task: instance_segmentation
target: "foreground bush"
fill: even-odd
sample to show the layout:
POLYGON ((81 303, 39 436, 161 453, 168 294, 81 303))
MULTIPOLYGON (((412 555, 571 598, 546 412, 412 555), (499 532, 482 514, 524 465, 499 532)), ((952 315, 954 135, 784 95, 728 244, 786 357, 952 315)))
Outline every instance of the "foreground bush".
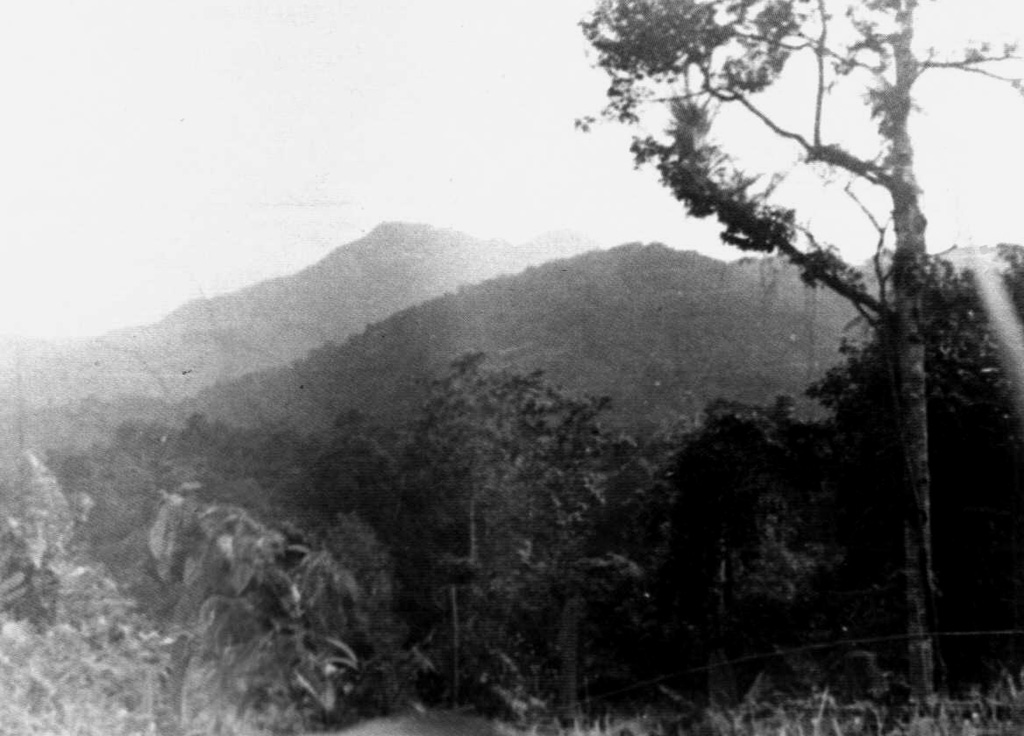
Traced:
POLYGON ((107 577, 90 567, 61 565, 56 568, 63 593, 55 626, 42 632, 25 623, 7 620, 0 623, 0 680, 3 684, 3 696, 0 700, 0 728, 4 734, 60 736, 114 736, 156 733, 154 727, 159 678, 165 661, 160 636, 135 615, 133 606, 107 577))

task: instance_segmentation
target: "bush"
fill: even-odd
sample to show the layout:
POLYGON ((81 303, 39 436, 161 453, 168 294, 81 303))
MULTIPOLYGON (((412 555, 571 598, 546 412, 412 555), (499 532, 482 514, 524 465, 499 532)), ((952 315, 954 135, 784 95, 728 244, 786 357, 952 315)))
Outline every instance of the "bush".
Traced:
POLYGON ((40 632, 27 623, 5 618, 0 625, 0 679, 4 684, 4 696, 0 701, 0 719, 4 733, 89 736, 113 736, 153 733, 160 676, 166 662, 162 638, 136 614, 132 603, 119 592, 115 584, 96 568, 59 563, 53 565, 62 590, 56 625, 40 632))

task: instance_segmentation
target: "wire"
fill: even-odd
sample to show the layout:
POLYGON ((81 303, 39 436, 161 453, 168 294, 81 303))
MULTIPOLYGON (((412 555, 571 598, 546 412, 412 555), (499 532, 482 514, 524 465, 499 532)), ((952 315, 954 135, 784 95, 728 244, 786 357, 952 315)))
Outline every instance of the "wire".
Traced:
MULTIPOLYGON (((581 702, 586 703, 603 700, 626 693, 656 685, 675 678, 707 671, 713 668, 743 664, 760 660, 813 651, 823 650, 842 646, 874 644, 898 641, 905 641, 918 636, 909 634, 896 634, 893 635, 842 639, 744 656, 711 665, 703 665, 680 670, 636 683, 628 686, 585 698, 581 702)), ((987 636, 1024 636, 1024 629, 1005 629, 1003 630, 932 632, 928 636, 936 638, 944 637, 959 638, 987 636)))

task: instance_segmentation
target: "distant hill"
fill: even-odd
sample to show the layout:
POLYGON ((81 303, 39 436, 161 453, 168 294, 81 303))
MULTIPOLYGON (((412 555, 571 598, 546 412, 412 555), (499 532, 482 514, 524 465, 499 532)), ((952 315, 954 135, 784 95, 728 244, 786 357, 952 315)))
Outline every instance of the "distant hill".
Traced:
POLYGON ((1024 247, 1018 244, 1006 243, 1000 243, 996 245, 966 246, 954 246, 936 256, 951 264, 957 271, 972 270, 981 265, 994 265, 998 268, 1005 267, 1003 257, 1014 253, 1019 258, 1024 252, 1024 247))
POLYGON ((75 402, 87 397, 108 400, 127 395, 177 401, 219 380, 227 380, 255 370, 286 364, 329 340, 340 341, 399 310, 496 275, 515 273, 530 265, 595 248, 596 244, 577 234, 566 232, 551 233, 519 246, 496 240, 480 240, 459 232, 417 224, 384 223, 359 240, 341 246, 315 264, 295 274, 266 281, 226 295, 191 301, 157 323, 118 330, 95 338, 59 341, 0 339, 0 392, 10 396, 17 391, 20 373, 21 389, 28 405, 51 407, 75 402))
POLYGON ((401 311, 340 344, 327 344, 289 367, 257 372, 203 391, 190 406, 218 417, 244 423, 283 420, 311 428, 327 426, 342 410, 357 409, 386 420, 408 416, 423 399, 429 382, 456 356, 472 350, 491 355, 491 364, 526 371, 540 369, 560 385, 577 392, 611 395, 617 417, 631 423, 649 423, 699 411, 708 400, 718 397, 764 402, 783 392, 797 395, 839 357, 837 351, 843 331, 856 315, 846 302, 827 291, 805 288, 795 269, 776 259, 749 259, 728 264, 691 252, 676 251, 662 245, 631 244, 530 268, 519 275, 494 279, 401 311))

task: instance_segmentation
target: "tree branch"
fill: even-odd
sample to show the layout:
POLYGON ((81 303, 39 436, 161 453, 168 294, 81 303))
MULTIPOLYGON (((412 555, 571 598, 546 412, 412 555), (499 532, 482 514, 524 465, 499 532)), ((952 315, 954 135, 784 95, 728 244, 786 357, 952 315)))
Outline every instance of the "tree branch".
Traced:
POLYGON ((1005 61, 1020 61, 1023 57, 1018 52, 1016 44, 1009 44, 1003 48, 1002 52, 998 54, 990 54, 987 47, 979 49, 968 49, 960 59, 949 59, 942 61, 936 59, 936 52, 930 49, 928 59, 921 61, 921 68, 950 68, 963 69, 976 66, 980 64, 997 63, 1005 61))
POLYGON ((843 169, 862 178, 876 185, 891 189, 894 184, 892 178, 877 165, 854 156, 837 145, 832 144, 815 146, 809 150, 807 158, 808 162, 820 161, 843 169))
POLYGON ((846 170, 874 184, 889 188, 893 185, 891 178, 875 164, 858 158, 836 145, 811 144, 803 135, 783 128, 757 107, 742 93, 719 90, 711 87, 705 83, 704 89, 710 95, 724 102, 738 102, 763 123, 767 128, 780 137, 797 142, 805 151, 808 162, 820 161, 846 170))
POLYGON ((784 129, 756 106, 742 93, 734 92, 729 93, 707 88, 711 95, 724 102, 738 102, 756 117, 767 127, 778 136, 798 142, 809 154, 815 147, 803 135, 784 129))
POLYGON ((797 227, 807 237, 814 250, 810 253, 802 251, 792 243, 779 244, 779 250, 793 263, 804 271, 805 279, 812 283, 820 282, 848 300, 865 320, 874 326, 889 310, 884 303, 867 292, 863 287, 844 279, 837 273, 822 267, 816 261, 829 255, 829 250, 821 245, 810 230, 802 226, 797 227))
POLYGON ((884 224, 879 222, 877 218, 867 207, 851 188, 849 182, 844 188, 844 192, 851 198, 870 222, 875 230, 879 232, 886 232, 888 225, 888 221, 884 224))
POLYGON ((731 37, 742 41, 752 41, 756 43, 762 43, 766 46, 774 48, 781 48, 787 51, 801 51, 813 45, 813 41, 799 34, 794 35, 793 38, 801 39, 808 43, 789 43, 775 39, 770 38, 764 34, 739 31, 735 31, 731 37))
POLYGON ((709 94, 718 97, 705 88, 698 91, 689 91, 681 93, 649 98, 644 102, 659 103, 669 103, 686 100, 696 99, 709 94))
POLYGON ((776 41, 760 34, 736 32, 732 37, 741 40, 762 43, 767 46, 794 52, 812 49, 823 57, 834 60, 838 66, 849 69, 860 68, 878 74, 882 72, 884 65, 880 64, 869 64, 830 48, 825 42, 824 37, 820 35, 816 39, 803 33, 795 33, 793 38, 800 39, 801 43, 776 41))
POLYGON ((815 53, 817 64, 817 85, 814 116, 813 140, 815 148, 821 146, 821 126, 825 87, 825 54, 828 26, 828 18, 824 0, 818 0, 818 9, 821 22, 821 30, 815 48, 815 53))
POLYGON ((765 46, 792 51, 801 51, 808 48, 812 48, 815 44, 814 40, 798 34, 795 38, 803 39, 804 43, 788 43, 783 41, 775 40, 761 34, 737 32, 731 36, 736 39, 764 44, 765 46))
POLYGON ((887 285, 890 275, 883 267, 882 260, 888 228, 892 221, 891 217, 882 224, 852 189, 849 183, 844 188, 844 192, 851 198, 870 222, 878 235, 875 251, 872 257, 873 267, 878 284, 880 301, 884 304, 888 304, 887 285))
POLYGON ((860 60, 854 55, 841 53, 822 43, 820 38, 813 38, 800 32, 797 37, 807 42, 801 46, 800 50, 807 48, 813 48, 821 51, 824 58, 831 59, 839 70, 844 74, 854 69, 863 69, 875 75, 880 74, 885 70, 884 62, 868 63, 860 60))
POLYGON ((933 49, 929 49, 927 58, 920 63, 921 71, 929 69, 946 69, 981 75, 999 81, 1016 85, 1020 83, 1020 78, 1003 75, 987 69, 983 65, 995 64, 1007 61, 1020 61, 1024 59, 1018 52, 1018 44, 1011 43, 1003 46, 1000 52, 993 53, 989 44, 982 44, 976 48, 966 48, 961 58, 939 60, 937 52, 933 49))
POLYGON ((1021 81, 1019 77, 1012 77, 1003 75, 981 68, 973 66, 969 64, 951 63, 938 63, 934 64, 924 64, 925 68, 953 70, 972 74, 976 74, 1016 86, 1021 81))

